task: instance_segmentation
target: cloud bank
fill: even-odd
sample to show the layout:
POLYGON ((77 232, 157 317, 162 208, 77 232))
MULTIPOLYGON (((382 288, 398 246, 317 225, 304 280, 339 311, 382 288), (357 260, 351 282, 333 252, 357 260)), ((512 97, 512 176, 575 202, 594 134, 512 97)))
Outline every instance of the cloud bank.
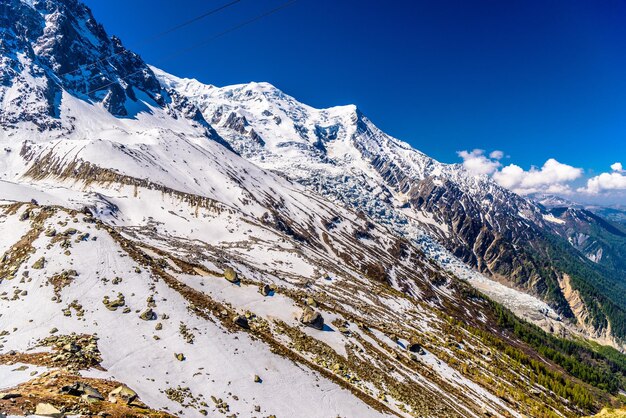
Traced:
POLYGON ((562 163, 553 158, 548 159, 541 167, 531 167, 528 171, 515 164, 503 166, 500 160, 504 157, 504 153, 498 150, 491 152, 488 157, 483 150, 475 149, 471 151, 459 151, 458 155, 463 159, 463 167, 474 175, 489 175, 501 186, 509 189, 521 195, 527 195, 533 193, 571 194, 573 192, 570 183, 582 177, 584 170, 562 163))
POLYGON ((626 172, 620 162, 617 162, 611 165, 612 172, 606 172, 594 177, 588 179, 586 186, 578 189, 578 192, 595 195, 612 191, 626 190, 626 172))

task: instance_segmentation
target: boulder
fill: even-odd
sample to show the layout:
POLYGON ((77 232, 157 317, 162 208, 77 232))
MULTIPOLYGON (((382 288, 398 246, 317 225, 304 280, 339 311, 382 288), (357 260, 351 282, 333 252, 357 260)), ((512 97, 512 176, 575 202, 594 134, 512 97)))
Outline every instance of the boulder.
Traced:
POLYGON ((181 362, 186 360, 186 358, 183 353, 175 353, 175 357, 178 361, 182 361, 181 362))
POLYGON ((150 308, 149 308, 144 311, 144 312, 140 314, 140 318, 145 321, 157 320, 157 316, 155 312, 150 308))
POLYGON ((413 340, 407 345, 407 348, 410 352, 415 353, 422 355, 425 355, 426 353, 419 343, 417 341, 413 340))
POLYGON ((8 400, 17 398, 21 397, 21 394, 16 393, 12 393, 4 392, 5 393, 0 393, 0 400, 8 400))
POLYGON ((44 268, 46 261, 45 257, 42 257, 36 261, 32 266, 33 269, 35 269, 39 270, 44 268))
POLYGON ((48 403, 40 403, 36 405, 35 415, 44 417, 59 418, 64 417, 64 414, 58 409, 52 405, 48 403))
POLYGON ((124 385, 121 385, 109 393, 108 401, 112 403, 117 403, 129 405, 130 404, 137 399, 138 396, 136 392, 124 385))
POLYGON ((241 315, 238 315, 233 318, 233 322, 238 326, 242 328, 247 329, 249 328, 249 324, 248 320, 245 316, 241 315))
POLYGON ((260 293, 264 296, 269 296, 273 291, 273 289, 267 284, 262 284, 260 288, 260 293))
POLYGON ((233 268, 229 267, 228 267, 223 271, 224 278, 228 281, 232 283, 238 283, 239 281, 238 274, 233 268))
POLYGON ((300 318, 300 322, 305 325, 319 330, 323 330, 324 326, 324 320, 322 315, 318 312, 311 308, 312 307, 307 306, 303 311, 300 318))
POLYGON ((86 384, 79 382, 77 382, 72 385, 65 386, 61 388, 61 393, 73 396, 78 396, 88 401, 104 400, 104 398, 100 392, 96 389, 86 384))
POLYGON ((27 209, 27 210, 22 213, 19 219, 21 221, 25 221, 29 219, 30 217, 30 210, 27 209))

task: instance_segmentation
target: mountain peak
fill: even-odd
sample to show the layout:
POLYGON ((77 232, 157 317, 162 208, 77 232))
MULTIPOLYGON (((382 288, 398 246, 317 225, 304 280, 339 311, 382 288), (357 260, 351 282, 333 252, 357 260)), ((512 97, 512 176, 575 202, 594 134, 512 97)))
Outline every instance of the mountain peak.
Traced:
MULTIPOLYGON (((18 110, 4 114, 2 122, 5 127, 21 121, 32 121, 42 129, 57 125, 53 119, 60 114, 60 97, 63 91, 90 101, 102 103, 109 112, 116 116, 129 116, 128 103, 137 101, 136 93, 141 90, 157 103, 163 103, 160 85, 152 72, 139 56, 125 49, 119 38, 109 36, 103 27, 94 18, 89 8, 76 0, 61 1, 55 0, 11 0, 0 18, 4 30, 0 34, 0 49, 6 58, 0 64, 3 74, 2 85, 17 92, 30 92, 31 107, 37 108, 24 113, 18 110)), ((4 103, 7 108, 25 106, 25 96, 17 97, 13 94, 2 94, 4 102, 10 97, 9 103, 4 103)))

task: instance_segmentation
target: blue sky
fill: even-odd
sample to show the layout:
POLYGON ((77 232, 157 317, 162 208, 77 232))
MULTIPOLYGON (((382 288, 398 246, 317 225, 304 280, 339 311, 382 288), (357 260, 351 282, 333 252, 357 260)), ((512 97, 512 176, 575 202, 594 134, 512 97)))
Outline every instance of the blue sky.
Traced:
MULTIPOLYGON (((544 170, 527 171, 533 166, 542 167, 550 159, 583 170, 575 179, 564 182, 574 191, 588 180, 604 172, 612 176, 624 173, 609 167, 616 162, 626 163, 626 1, 531 0, 455 0, 407 1, 301 0, 279 13, 212 41, 190 53, 171 59, 166 58, 183 47, 193 45, 260 13, 284 3, 280 0, 241 0, 238 4, 188 27, 150 42, 143 42, 166 29, 230 1, 85 0, 110 33, 120 36, 128 47, 139 53, 149 62, 179 76, 192 77, 211 84, 224 85, 251 81, 268 81, 302 101, 317 107, 354 103, 382 129, 445 163, 462 161, 456 152, 466 150, 472 159, 474 149, 503 151, 502 159, 495 160, 495 174, 511 164, 519 165, 532 178, 540 177, 544 170)), ((617 188, 602 189, 604 201, 625 202, 626 195, 617 188)), ((621 186, 622 178, 608 179, 609 187, 621 186)))

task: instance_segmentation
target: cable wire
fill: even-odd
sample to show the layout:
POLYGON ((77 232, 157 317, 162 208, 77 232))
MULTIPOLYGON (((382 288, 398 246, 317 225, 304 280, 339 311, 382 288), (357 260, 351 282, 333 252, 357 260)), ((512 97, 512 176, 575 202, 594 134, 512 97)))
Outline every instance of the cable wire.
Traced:
MULTIPOLYGON (((157 34, 140 42, 138 46, 143 46, 174 32, 188 26, 205 18, 228 8, 242 1, 243 0, 234 0, 230 2, 206 12, 196 17, 186 21, 167 30, 157 34)), ((90 68, 110 59, 114 58, 130 51, 126 49, 102 58, 89 64, 82 65, 75 69, 71 70, 59 75, 60 77, 90 68)))
MULTIPOLYGON (((161 63, 165 62, 196 49, 202 47, 219 38, 265 18, 282 10, 296 3, 299 0, 291 0, 284 3, 277 7, 267 11, 252 18, 231 27, 221 32, 220 32, 209 38, 188 48, 183 49, 167 56, 161 60, 161 63)), ((91 90, 90 90, 83 94, 88 96, 93 93, 104 89, 118 83, 144 71, 144 68, 117 79, 117 80, 91 90)))

